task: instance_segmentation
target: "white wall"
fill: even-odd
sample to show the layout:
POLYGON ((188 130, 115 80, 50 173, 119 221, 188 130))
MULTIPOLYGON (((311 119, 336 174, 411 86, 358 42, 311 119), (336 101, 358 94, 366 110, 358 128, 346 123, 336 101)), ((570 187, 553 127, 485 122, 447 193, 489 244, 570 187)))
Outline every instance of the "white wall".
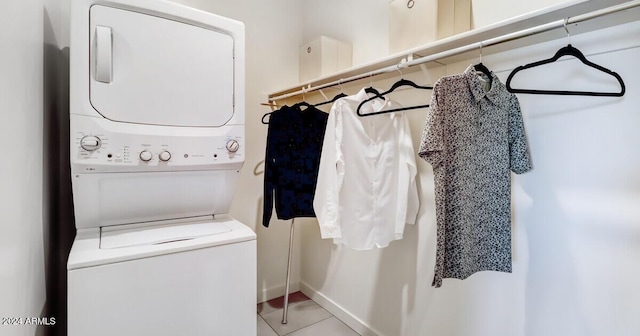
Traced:
MULTIPOLYGON (((45 281, 43 215, 43 105, 42 91, 43 81, 43 1, 33 0, 29 1, 11 1, 4 3, 0 12, 0 111, 2 118, 0 125, 0 141, 3 145, 2 164, 0 168, 0 211, 3 217, 0 221, 0 255, 2 259, 0 270, 0 317, 39 317, 44 307, 45 299, 45 281)), ((0 325, 0 334, 9 336, 16 335, 35 335, 36 326, 10 326, 0 325)))
MULTIPOLYGON (((534 171, 513 178, 513 273, 481 272, 464 281, 445 279, 443 288, 431 288, 435 258, 435 211, 432 166, 418 159, 421 207, 417 226, 407 226, 404 239, 393 243, 385 249, 362 252, 336 248, 330 241, 321 240, 317 226, 307 226, 303 234, 302 289, 364 335, 406 336, 427 335, 468 336, 499 335, 520 336, 615 335, 630 336, 639 334, 640 292, 635 289, 635 280, 640 274, 637 263, 640 257, 640 182, 638 178, 640 135, 637 131, 640 78, 636 60, 640 57, 640 22, 573 37, 571 43, 581 48, 590 59, 618 71, 625 78, 628 94, 622 98, 566 97, 519 95, 534 163, 534 171)), ((583 75, 575 62, 562 62, 552 67, 523 74, 519 79, 522 86, 588 88, 609 86, 599 76, 583 75)), ((559 47, 566 45, 565 38, 521 49, 484 57, 482 61, 503 79, 518 65, 552 56, 559 47)), ((429 102, 429 93, 407 89, 394 98, 405 105, 429 102)), ((414 144, 418 146, 425 116, 425 110, 409 111, 414 144)), ((431 70, 430 76, 435 80, 439 77, 438 70, 450 74, 462 72, 475 59, 431 70)), ((425 83, 425 76, 419 72, 407 76, 417 82, 425 83)), ((377 81, 375 86, 388 87, 393 80, 377 81)))
MULTIPOLYGON (((260 103, 266 102, 268 93, 277 89, 295 84, 298 79, 298 46, 302 44, 301 22, 299 1, 289 0, 253 1, 248 0, 236 1, 176 0, 177 2, 245 22, 246 34, 246 133, 247 140, 246 159, 239 181, 231 212, 232 216, 254 229, 258 236, 258 300, 262 301, 280 296, 284 293, 284 283, 288 248, 289 228, 289 221, 280 221, 274 218, 269 228, 265 229, 261 224, 262 218, 263 163, 265 152, 267 126, 261 123, 261 116, 271 110, 267 107, 261 106, 260 103)), ((293 291, 298 290, 300 279, 299 258, 295 258, 291 278, 293 291)), ((299 255, 300 239, 296 238, 295 256, 299 255)))
POLYGON ((581 2, 581 0, 539 0, 535 1, 521 0, 510 0, 507 7, 504 2, 493 0, 472 0, 472 27, 479 28, 494 23, 539 10, 556 5, 569 2, 581 2))
POLYGON ((387 10, 389 0, 352 0, 348 1, 338 0, 325 0, 321 1, 302 1, 302 12, 298 14, 302 19, 302 33, 304 44, 321 35, 351 43, 353 47, 353 65, 359 65, 386 56, 389 51, 388 37, 389 33, 389 20, 387 10))
MULTIPOLYGON (((374 61, 391 53, 389 39, 389 15, 388 11, 390 0, 330 0, 318 1, 308 0, 301 2, 302 10, 300 17, 302 21, 302 32, 303 42, 306 43, 321 35, 327 36, 351 43, 353 47, 353 65, 355 66, 374 61)), ((472 10, 472 28, 478 28, 538 10, 568 2, 577 2, 581 0, 541 0, 537 1, 517 0, 509 1, 509 5, 505 6, 495 0, 471 0, 472 10)), ((412 31, 406 31, 402 34, 420 34, 420 32, 412 31)), ((424 18, 430 20, 430 16, 424 18)), ((414 39, 405 39, 411 41, 414 39)))

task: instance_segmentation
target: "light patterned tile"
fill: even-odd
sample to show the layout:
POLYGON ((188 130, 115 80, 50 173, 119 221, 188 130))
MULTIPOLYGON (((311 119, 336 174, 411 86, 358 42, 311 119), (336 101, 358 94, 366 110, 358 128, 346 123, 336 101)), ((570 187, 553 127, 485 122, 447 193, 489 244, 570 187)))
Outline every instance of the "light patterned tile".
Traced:
POLYGON ((319 322, 304 328, 287 335, 288 336, 354 336, 358 336, 360 335, 335 317, 332 317, 319 322))
POLYGON ((257 336, 278 336, 272 328, 265 322, 263 318, 258 315, 257 318, 257 336))
POLYGON ((275 331, 278 335, 282 336, 303 328, 333 316, 317 304, 310 300, 306 300, 306 301, 290 304, 288 311, 288 324, 281 324, 283 310, 281 309, 261 316, 275 331))

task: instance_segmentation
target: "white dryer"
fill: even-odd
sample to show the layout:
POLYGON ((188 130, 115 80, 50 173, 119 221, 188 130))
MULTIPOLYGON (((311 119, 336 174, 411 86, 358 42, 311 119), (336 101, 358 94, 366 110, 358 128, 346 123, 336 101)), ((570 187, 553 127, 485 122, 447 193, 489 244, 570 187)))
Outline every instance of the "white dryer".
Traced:
POLYGON ((68 336, 187 335, 254 336, 256 332, 256 235, 251 229, 228 216, 237 177, 244 160, 244 25, 239 22, 165 1, 137 0, 73 0, 71 18, 70 131, 72 186, 77 233, 68 261, 68 336))

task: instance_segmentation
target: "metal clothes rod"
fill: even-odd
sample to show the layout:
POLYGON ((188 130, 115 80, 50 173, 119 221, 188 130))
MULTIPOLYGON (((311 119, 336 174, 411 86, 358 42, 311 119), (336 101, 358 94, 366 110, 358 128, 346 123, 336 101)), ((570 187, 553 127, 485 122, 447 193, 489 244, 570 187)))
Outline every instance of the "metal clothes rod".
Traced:
POLYGON ((290 284, 290 275, 292 259, 293 246, 294 236, 295 222, 295 218, 293 218, 291 223, 289 245, 287 266, 286 277, 286 281, 284 297, 283 311, 283 315, 281 323, 286 325, 288 322, 287 318, 288 312, 290 284))
POLYGON ((415 59, 403 60, 398 64, 385 67, 338 80, 314 86, 310 84, 300 90, 274 97, 269 97, 269 101, 276 101, 322 89, 339 85, 370 77, 429 62, 460 54, 466 52, 515 40, 550 31, 556 29, 565 27, 566 25, 578 23, 626 10, 640 6, 640 0, 636 0, 581 15, 555 21, 545 24, 504 35, 479 42, 473 43, 446 51, 415 59))

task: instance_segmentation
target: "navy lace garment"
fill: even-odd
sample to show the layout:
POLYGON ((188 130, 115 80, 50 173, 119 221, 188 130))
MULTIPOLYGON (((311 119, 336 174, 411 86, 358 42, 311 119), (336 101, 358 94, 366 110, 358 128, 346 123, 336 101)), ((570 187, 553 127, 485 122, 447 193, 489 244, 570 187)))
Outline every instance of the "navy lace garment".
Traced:
POLYGON ((278 219, 289 219, 297 217, 316 217, 313 208, 313 199, 315 191, 321 152, 328 114, 314 107, 309 107, 302 111, 298 105, 291 107, 285 106, 270 114, 265 160, 264 199, 263 226, 268 227, 274 203, 278 219))

